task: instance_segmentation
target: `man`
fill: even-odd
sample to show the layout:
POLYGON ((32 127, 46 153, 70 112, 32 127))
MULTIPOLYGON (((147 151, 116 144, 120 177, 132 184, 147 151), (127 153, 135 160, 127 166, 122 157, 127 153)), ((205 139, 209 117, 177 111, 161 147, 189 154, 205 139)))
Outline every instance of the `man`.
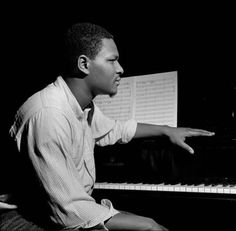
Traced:
POLYGON ((10 130, 11 136, 15 139, 20 161, 24 162, 21 179, 21 187, 16 187, 15 196, 6 206, 12 206, 15 214, 6 213, 9 219, 2 226, 2 230, 14 230, 19 224, 27 230, 35 230, 35 225, 39 230, 68 229, 111 230, 168 230, 150 218, 116 210, 113 206, 111 201, 105 199, 99 204, 91 197, 95 180, 95 171, 93 151, 95 144, 103 146, 113 144, 117 142, 126 143, 133 138, 164 135, 169 137, 171 142, 193 153, 193 149, 185 143, 185 138, 192 136, 210 136, 214 134, 205 130, 186 128, 177 128, 137 123, 134 119, 124 122, 116 121, 106 117, 92 101, 98 94, 116 95, 123 71, 118 61, 119 54, 112 35, 102 27, 88 23, 79 23, 72 26, 67 32, 66 43, 67 71, 54 82, 32 96, 21 106, 17 113, 15 121, 10 130))

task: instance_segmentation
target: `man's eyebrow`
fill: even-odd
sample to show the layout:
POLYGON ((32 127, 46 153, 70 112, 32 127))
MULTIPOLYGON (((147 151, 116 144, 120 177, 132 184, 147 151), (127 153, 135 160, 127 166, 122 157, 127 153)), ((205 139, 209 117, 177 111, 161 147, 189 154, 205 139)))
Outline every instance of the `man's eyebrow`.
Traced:
POLYGON ((118 60, 119 59, 119 55, 113 54, 107 57, 109 59, 113 59, 118 60))
POLYGON ((117 61, 119 59, 119 55, 114 55, 114 57, 117 61))

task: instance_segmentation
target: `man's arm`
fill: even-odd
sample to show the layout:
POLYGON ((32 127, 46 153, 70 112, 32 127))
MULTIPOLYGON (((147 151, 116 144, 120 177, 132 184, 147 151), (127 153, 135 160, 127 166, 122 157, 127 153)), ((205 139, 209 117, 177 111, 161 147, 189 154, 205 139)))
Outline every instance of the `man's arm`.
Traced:
MULTIPOLYGON (((109 201, 99 205, 89 193, 89 187, 86 191, 85 184, 88 183, 90 178, 88 175, 88 182, 84 182, 82 176, 86 174, 84 170, 85 165, 89 172, 88 166, 83 154, 84 149, 80 149, 84 144, 79 140, 74 146, 73 141, 79 136, 79 132, 76 137, 71 130, 73 126, 60 110, 48 107, 37 113, 30 119, 24 133, 22 134, 20 142, 22 147, 27 149, 21 151, 29 154, 30 161, 35 170, 31 173, 37 172, 37 181, 43 189, 47 196, 41 195, 39 192, 35 198, 38 201, 37 197, 41 197, 43 202, 51 207, 52 213, 43 215, 51 215, 52 220, 58 225, 65 228, 89 228, 98 225, 103 225, 103 222, 116 213, 109 201)), ((28 190, 30 192, 32 183, 27 182, 28 190)))
POLYGON ((197 136, 213 136, 215 132, 210 132, 202 129, 198 129, 179 127, 179 128, 167 126, 168 125, 155 125, 142 123, 138 123, 134 138, 140 138, 156 136, 164 136, 162 135, 169 137, 169 138, 172 143, 177 145, 185 149, 191 153, 193 155, 194 151, 189 145, 185 143, 185 139, 188 137, 197 136))

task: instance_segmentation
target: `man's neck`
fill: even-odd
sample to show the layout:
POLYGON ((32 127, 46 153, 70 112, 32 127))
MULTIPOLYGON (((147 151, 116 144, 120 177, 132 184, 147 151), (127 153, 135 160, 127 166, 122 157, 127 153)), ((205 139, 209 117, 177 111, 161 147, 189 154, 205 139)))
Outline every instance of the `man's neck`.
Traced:
POLYGON ((84 81, 83 79, 75 78, 65 78, 65 81, 72 93, 75 97, 77 101, 80 105, 83 110, 90 104, 93 98, 91 93, 84 81))

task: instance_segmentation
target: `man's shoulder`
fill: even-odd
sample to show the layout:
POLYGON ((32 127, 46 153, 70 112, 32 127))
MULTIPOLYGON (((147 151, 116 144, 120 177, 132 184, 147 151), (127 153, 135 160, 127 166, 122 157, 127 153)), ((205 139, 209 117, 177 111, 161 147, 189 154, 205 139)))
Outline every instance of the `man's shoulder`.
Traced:
POLYGON ((64 110, 65 108, 66 101, 65 96, 62 91, 53 84, 49 84, 48 86, 30 96, 21 106, 18 111, 22 116, 24 116, 28 117, 33 114, 37 113, 37 112, 47 108, 53 108, 57 109, 64 110))

